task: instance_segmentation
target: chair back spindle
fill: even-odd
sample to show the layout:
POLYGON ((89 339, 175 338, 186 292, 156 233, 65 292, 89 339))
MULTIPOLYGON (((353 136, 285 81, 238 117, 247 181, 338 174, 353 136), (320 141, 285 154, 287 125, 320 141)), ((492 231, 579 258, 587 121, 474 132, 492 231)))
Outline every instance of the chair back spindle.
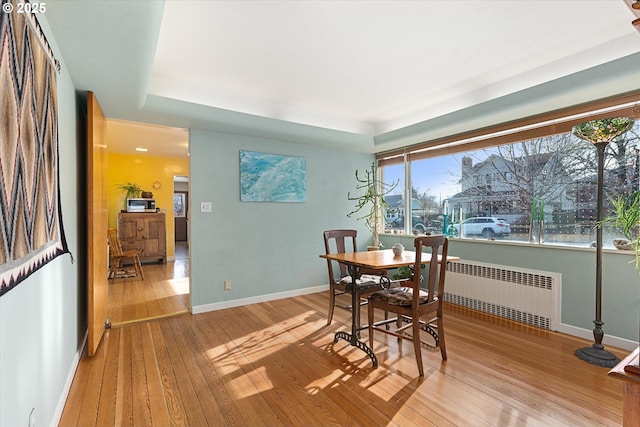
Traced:
MULTIPOLYGON (((326 254, 344 253, 357 250, 357 245, 356 240, 357 234, 356 230, 341 229, 339 230, 328 230, 323 233, 326 254), (347 242, 350 242, 350 248, 348 247, 347 242)), ((343 277, 347 276, 348 272, 346 266, 331 260, 327 260, 329 278, 331 283, 338 281, 343 277), (336 271, 339 271, 339 277, 335 277, 336 271)))

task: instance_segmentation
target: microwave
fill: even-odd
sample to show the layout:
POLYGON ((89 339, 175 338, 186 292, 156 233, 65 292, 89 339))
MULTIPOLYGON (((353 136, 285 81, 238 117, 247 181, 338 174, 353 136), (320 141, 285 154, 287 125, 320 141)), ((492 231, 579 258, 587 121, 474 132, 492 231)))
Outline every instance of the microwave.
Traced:
POLYGON ((156 208, 155 199, 141 198, 127 198, 127 212, 156 212, 156 208))

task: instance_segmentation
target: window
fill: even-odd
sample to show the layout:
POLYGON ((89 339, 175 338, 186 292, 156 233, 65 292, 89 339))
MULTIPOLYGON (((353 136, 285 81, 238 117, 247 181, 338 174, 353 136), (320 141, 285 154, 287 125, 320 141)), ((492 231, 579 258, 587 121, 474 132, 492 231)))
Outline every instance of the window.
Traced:
MULTIPOLYGON (((378 155, 385 177, 388 169, 406 168, 411 180, 405 187, 405 194, 412 194, 412 225, 406 232, 427 230, 455 235, 461 221, 471 218, 494 218, 472 220, 475 237, 527 242, 537 242, 588 247, 595 241, 597 178, 596 151, 593 145, 572 135, 570 125, 564 125, 565 131, 558 133, 555 125, 533 138, 519 140, 513 137, 507 145, 497 136, 494 146, 485 140, 480 144, 470 144, 449 149, 415 147, 404 151, 403 161, 398 164, 398 157, 378 155)), ((607 145, 605 163, 605 216, 609 200, 620 195, 625 196, 640 188, 640 109, 637 105, 625 115, 638 118, 630 131, 607 145)), ((622 236, 619 230, 608 227, 603 230, 605 247, 612 247, 612 240, 622 236)), ((576 124, 596 117, 591 117, 572 122, 576 124)), ((531 135, 529 130, 516 135, 531 135)))
POLYGON ((405 169, 403 164, 395 164, 387 167, 382 170, 382 177, 383 181, 390 184, 395 183, 397 184, 394 190, 388 195, 384 197, 387 204, 384 214, 385 218, 385 231, 391 233, 399 233, 404 232, 405 228, 404 224, 405 210, 406 210, 404 193, 405 183, 405 169))
POLYGON ((185 193, 174 193, 174 217, 178 218, 182 218, 186 217, 186 212, 185 193))

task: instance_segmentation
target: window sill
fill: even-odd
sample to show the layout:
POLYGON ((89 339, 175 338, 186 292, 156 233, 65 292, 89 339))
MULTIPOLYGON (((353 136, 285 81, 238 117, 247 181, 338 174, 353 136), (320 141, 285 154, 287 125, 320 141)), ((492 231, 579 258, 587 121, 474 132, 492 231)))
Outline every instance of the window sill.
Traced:
MULTIPOLYGON (((587 252, 594 252, 596 248, 592 247, 571 245, 558 243, 532 243, 519 241, 505 240, 500 239, 490 240, 482 238, 468 238, 450 237, 450 242, 459 242, 477 244, 492 244, 506 246, 510 246, 554 249, 587 252)), ((603 247, 603 253, 614 253, 622 255, 635 256, 634 251, 626 250, 620 250, 613 247, 603 247)), ((379 237, 388 238, 396 237, 401 238, 414 238, 418 236, 412 234, 400 233, 402 234, 390 233, 381 233, 379 237)))
MULTIPOLYGON (((594 252, 595 248, 593 247, 572 245, 567 244, 555 243, 550 242, 541 244, 517 241, 501 240, 490 240, 478 238, 460 238, 454 237, 449 239, 451 242, 458 241, 468 243, 493 244, 511 246, 554 249, 590 252, 594 252)), ((624 250, 620 250, 613 247, 603 247, 603 252, 634 256, 635 255, 633 251, 624 250)))

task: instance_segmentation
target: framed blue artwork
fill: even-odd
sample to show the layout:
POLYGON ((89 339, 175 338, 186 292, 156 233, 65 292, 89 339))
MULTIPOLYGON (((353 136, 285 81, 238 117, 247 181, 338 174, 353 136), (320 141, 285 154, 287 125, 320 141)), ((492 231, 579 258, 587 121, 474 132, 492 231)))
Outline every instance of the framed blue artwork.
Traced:
POLYGON ((306 159, 302 157, 287 156, 247 151, 240 151, 240 181, 241 201, 285 202, 304 203, 306 199, 306 159))

